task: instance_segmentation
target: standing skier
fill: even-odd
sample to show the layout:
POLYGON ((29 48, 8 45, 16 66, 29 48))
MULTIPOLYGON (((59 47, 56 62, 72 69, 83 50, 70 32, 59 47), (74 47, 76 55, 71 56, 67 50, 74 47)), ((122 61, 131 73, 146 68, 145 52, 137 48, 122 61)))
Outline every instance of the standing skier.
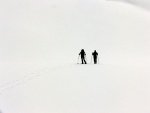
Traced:
POLYGON ((83 48, 79 54, 80 56, 81 54, 81 60, 83 65, 85 63, 86 65, 85 55, 86 55, 84 50, 83 48))
POLYGON ((96 50, 91 54, 93 55, 94 63, 95 64, 97 64, 97 60, 98 52, 97 54, 96 50))

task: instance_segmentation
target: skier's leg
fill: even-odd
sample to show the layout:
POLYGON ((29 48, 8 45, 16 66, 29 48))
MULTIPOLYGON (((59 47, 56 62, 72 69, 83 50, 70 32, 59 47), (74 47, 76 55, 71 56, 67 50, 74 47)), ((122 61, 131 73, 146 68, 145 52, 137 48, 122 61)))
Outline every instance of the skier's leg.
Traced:
POLYGON ((95 65, 95 56, 93 54, 93 60, 95 65))
POLYGON ((84 60, 85 64, 87 64, 85 58, 84 60))
POLYGON ((84 63, 83 58, 81 58, 82 62, 83 65, 84 63))
POLYGON ((94 64, 96 64, 96 60, 94 58, 94 64))

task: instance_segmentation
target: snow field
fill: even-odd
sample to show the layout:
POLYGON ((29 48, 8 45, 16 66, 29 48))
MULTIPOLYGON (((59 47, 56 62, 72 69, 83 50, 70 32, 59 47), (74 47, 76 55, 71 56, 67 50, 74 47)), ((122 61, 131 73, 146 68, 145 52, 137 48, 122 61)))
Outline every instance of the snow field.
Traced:
POLYGON ((45 113, 53 112, 54 113, 70 113, 68 112, 77 113, 90 113, 92 112, 97 113, 101 112, 106 113, 122 113, 133 112, 140 113, 142 112, 147 113, 150 111, 149 107, 150 99, 150 93, 149 88, 150 84, 149 82, 150 78, 148 69, 140 67, 135 67, 104 65, 105 64, 93 65, 95 64, 82 65, 72 64, 74 65, 63 66, 59 66, 56 68, 50 69, 46 69, 42 71, 31 79, 24 79, 26 83, 9 90, 5 91, 1 96, 1 102, 6 102, 0 105, 4 108, 5 112, 11 112, 9 113, 20 112, 25 113, 34 112, 38 113, 42 111, 45 113))

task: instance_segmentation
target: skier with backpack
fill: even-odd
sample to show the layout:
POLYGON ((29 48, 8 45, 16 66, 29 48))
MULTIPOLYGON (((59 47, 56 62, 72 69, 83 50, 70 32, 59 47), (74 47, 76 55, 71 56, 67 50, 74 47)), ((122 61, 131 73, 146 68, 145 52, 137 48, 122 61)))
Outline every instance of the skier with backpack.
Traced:
POLYGON ((91 54, 93 55, 94 63, 95 64, 97 64, 98 52, 97 54, 96 50, 91 54))
POLYGON ((81 57, 82 64, 87 64, 87 63, 85 59, 85 54, 86 56, 84 49, 82 49, 80 53, 78 54, 82 56, 81 57))

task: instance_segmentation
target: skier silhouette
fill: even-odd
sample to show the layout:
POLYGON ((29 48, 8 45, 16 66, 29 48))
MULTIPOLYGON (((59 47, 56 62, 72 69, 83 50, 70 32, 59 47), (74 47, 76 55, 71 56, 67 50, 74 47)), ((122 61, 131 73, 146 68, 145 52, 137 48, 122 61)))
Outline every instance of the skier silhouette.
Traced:
POLYGON ((81 54, 81 60, 83 65, 85 63, 86 65, 85 55, 86 55, 84 50, 83 48, 79 54, 80 56, 81 54))
POLYGON ((91 54, 93 55, 94 63, 95 64, 97 64, 97 60, 98 52, 97 54, 96 50, 91 54))

